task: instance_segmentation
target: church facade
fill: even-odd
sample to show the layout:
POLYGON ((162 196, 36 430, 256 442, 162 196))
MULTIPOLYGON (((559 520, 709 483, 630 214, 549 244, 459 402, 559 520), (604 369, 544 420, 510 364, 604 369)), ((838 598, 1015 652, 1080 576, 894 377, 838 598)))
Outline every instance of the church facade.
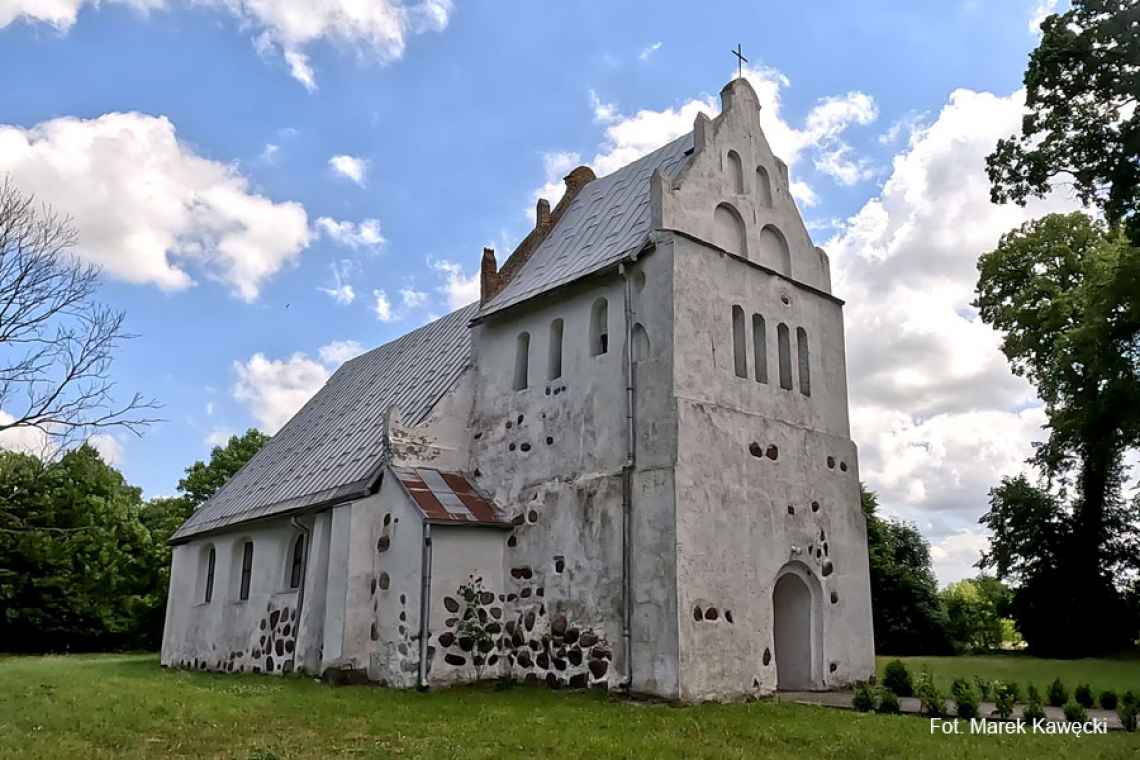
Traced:
POLYGON ((581 166, 566 177, 566 193, 553 209, 539 201, 535 227, 502 264, 484 250, 479 301, 346 363, 274 438, 176 533, 162 654, 163 665, 232 672, 305 673, 405 687, 429 687, 502 676, 559 686, 622 689, 685 701, 740 698, 785 689, 832 689, 872 676, 874 661, 865 519, 861 510, 856 448, 849 436, 842 302, 832 295, 828 258, 811 240, 790 194, 787 166, 773 155, 760 127, 758 99, 744 79, 725 86, 719 116, 697 118, 692 132, 604 178, 581 166))

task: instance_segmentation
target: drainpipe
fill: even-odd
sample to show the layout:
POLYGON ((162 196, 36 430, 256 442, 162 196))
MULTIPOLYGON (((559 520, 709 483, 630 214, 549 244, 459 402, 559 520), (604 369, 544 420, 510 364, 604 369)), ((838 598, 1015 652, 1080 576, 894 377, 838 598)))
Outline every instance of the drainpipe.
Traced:
POLYGON ((432 548, 431 525, 426 520, 423 524, 423 542, 421 554, 421 577, 422 581, 420 605, 419 659, 418 682, 418 689, 424 691, 428 689, 427 674, 427 653, 429 634, 429 620, 431 605, 430 600, 432 564, 432 548))
MULTIPOLYGON (((293 528, 302 534, 303 542, 302 573, 299 586, 296 606, 297 624, 294 628, 296 633, 303 621, 302 617, 305 589, 307 581, 307 568, 311 539, 311 530, 296 517, 292 517, 289 522, 293 528)), ((301 658, 303 663, 303 656, 298 645, 294 658, 301 658)), ((300 638, 299 631, 296 636, 299 644, 300 638)), ((295 670, 300 670, 295 664, 295 670)))
POLYGON ((625 680, 623 686, 627 692, 633 690, 632 627, 633 608, 631 556, 632 552, 632 502, 633 474, 636 462, 634 413, 635 407, 635 385, 633 351, 633 319, 632 286, 626 264, 636 262, 636 254, 619 264, 619 274, 624 279, 625 350, 626 410, 626 439, 627 445, 626 458, 622 468, 622 574, 623 596, 623 640, 625 659, 625 680))

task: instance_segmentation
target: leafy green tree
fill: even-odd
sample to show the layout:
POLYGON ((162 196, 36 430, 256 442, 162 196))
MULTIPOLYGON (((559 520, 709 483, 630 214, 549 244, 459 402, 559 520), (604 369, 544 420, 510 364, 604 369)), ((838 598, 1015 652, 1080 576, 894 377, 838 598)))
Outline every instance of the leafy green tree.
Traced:
POLYGON ((50 463, 22 453, 0 452, 0 499, 20 522, 20 529, 0 532, 0 639, 7 650, 23 651, 90 650, 135 645, 138 619, 147 612, 153 586, 148 564, 151 536, 139 518, 142 509, 141 492, 103 461, 93 447, 85 445, 50 463))
POLYGON ((1000 580, 982 575, 975 579, 965 579, 949 585, 939 593, 947 618, 947 631, 957 651, 972 652, 995 650, 1001 647, 1006 635, 1005 617, 1011 605, 1011 594, 1000 580))
POLYGON ((1140 501, 1128 505, 1119 499, 1110 504, 1106 516, 1106 543, 1101 555, 1105 562, 1102 572, 1090 581, 1072 569, 1078 558, 1070 550, 1077 520, 1076 509, 1048 490, 1033 485, 1023 476, 1005 479, 990 492, 990 509, 979 521, 991 531, 990 547, 978 564, 1015 584, 1009 610, 1033 655, 1053 657, 1068 657, 1113 651, 1127 645, 1135 636, 1138 627, 1134 593, 1121 593, 1112 580, 1130 575, 1137 564, 1135 525, 1140 517, 1140 501), (1067 619, 1078 622, 1069 625, 1058 622, 1067 619))
POLYGON ((1073 0, 1069 11, 1048 16, 1042 24, 1042 39, 1031 55, 1024 78, 1026 90, 1025 113, 1020 134, 1001 141, 986 161, 994 203, 1013 201, 1023 205, 1029 197, 1045 195, 1057 180, 1070 184, 1084 204, 1098 206, 1111 226, 1125 225, 1134 243, 1140 243, 1140 103, 1140 6, 1136 0, 1073 0))
POLYGON ((241 436, 232 436, 224 447, 219 446, 212 449, 209 463, 198 461, 186 469, 186 476, 178 483, 178 489, 194 508, 206 501, 248 461, 270 438, 252 427, 241 436))
POLYGON ((1064 499, 1075 485, 1076 496, 1063 505, 1046 492, 1033 493, 1021 487, 1002 490, 1004 508, 990 514, 999 521, 1018 522, 1022 535, 1006 532, 1008 543, 995 549, 994 566, 1006 578, 1002 557, 1014 563, 1007 566, 1027 583, 1035 579, 1034 564, 1059 574, 1090 593, 1079 596, 1082 619, 1099 624, 1112 614, 1114 571, 1134 553, 1135 525, 1129 525, 1120 490, 1123 452, 1140 443, 1140 279, 1140 252, 1123 234, 1111 232, 1104 224, 1079 213, 1045 217, 1004 235, 996 249, 980 257, 976 304, 984 321, 1002 333, 1002 349, 1016 374, 1026 377, 1035 386, 1048 418, 1049 438, 1038 446, 1034 459, 1064 499))
POLYGON ((946 654, 952 649, 946 631, 946 616, 939 599, 930 557, 929 545, 914 525, 879 517, 877 495, 861 486, 862 505, 867 521, 868 544, 873 618, 877 652, 887 654, 946 654))

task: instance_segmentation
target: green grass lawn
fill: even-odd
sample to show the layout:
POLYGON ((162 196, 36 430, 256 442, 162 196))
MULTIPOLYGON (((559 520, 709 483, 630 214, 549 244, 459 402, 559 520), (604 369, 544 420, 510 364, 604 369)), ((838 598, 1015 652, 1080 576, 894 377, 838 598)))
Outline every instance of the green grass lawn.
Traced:
POLYGON ((1136 758, 1140 749, 1140 735, 1117 733, 1106 736, 1046 737, 931 736, 926 719, 903 716, 881 716, 763 701, 749 704, 680 707, 609 700, 604 695, 518 687, 504 692, 478 686, 423 694, 366 687, 332 689, 308 679, 163 671, 154 656, 72 656, 0 659, 0 758, 214 757, 247 760, 346 757, 601 758, 875 758, 1002 758, 1136 758))
MULTIPOLYGON (((914 676, 926 666, 930 669, 940 687, 948 690, 953 680, 960 677, 971 678, 978 675, 992 680, 1015 681, 1021 685, 1023 695, 1029 683, 1036 684, 1044 697, 1048 685, 1059 676, 1070 694, 1078 684, 1088 683, 1097 695, 1109 688, 1120 694, 1130 689, 1140 695, 1140 658, 1135 655, 1111 659, 1091 659, 1059 660, 1041 659, 1022 654, 997 654, 999 655, 950 657, 900 657, 914 676)), ((878 657, 877 664, 880 678, 887 663, 894 657, 878 657)))

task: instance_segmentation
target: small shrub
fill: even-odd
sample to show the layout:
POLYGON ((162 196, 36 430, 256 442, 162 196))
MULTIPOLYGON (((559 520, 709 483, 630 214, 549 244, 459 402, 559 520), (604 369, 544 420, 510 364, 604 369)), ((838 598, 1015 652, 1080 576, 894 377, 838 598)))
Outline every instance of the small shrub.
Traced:
POLYGON ((974 681, 982 701, 988 701, 991 699, 992 689, 992 684, 991 680, 983 678, 979 676, 975 676, 974 681))
POLYGON ((856 688, 852 702, 854 709, 860 712, 872 712, 875 708, 875 699, 871 688, 867 683, 862 683, 856 688))
POLYGON ((1042 701, 1040 693, 1036 685, 1030 684, 1027 688, 1027 694, 1026 701, 1027 703, 1036 702, 1040 705, 1042 701))
POLYGON ((995 708, 994 712, 1002 719, 1007 719, 1012 715, 1014 706, 1014 696, 1013 692, 1008 685, 996 680, 994 686, 994 700, 995 708))
POLYGON ((1092 691, 1088 684, 1080 684, 1075 689, 1073 695, 1073 699, 1079 704, 1087 709, 1092 707, 1094 703, 1094 699, 1092 691))
POLYGON ((944 717, 946 698, 942 691, 936 686, 931 672, 927 669, 919 675, 914 686, 914 696, 919 698, 921 706, 921 712, 928 717, 944 717))
POLYGON ((971 719, 979 717, 980 696, 977 690, 970 682, 960 679, 952 687, 953 696, 955 701, 957 717, 963 719, 971 719))
POLYGON ((1087 709, 1081 704, 1071 699, 1064 705, 1063 710, 1066 720, 1073 722, 1086 722, 1088 719, 1087 709))
POLYGON ((964 691, 970 687, 970 682, 964 678, 957 678, 952 682, 950 690, 951 697, 956 700, 964 691))
POLYGON ((875 711, 882 714, 898 714, 900 711, 899 697, 887 688, 880 688, 877 693, 878 699, 878 704, 875 711))
POLYGON ((1118 697, 1114 690, 1106 690, 1099 695, 1099 704, 1102 709, 1109 710, 1115 710, 1118 703, 1118 697))
POLYGON ((1046 714, 1038 696, 1037 698, 1031 696, 1028 701, 1023 710, 1023 720, 1030 722, 1046 718, 1046 714))
POLYGON ((1020 685, 1016 682, 1010 681, 1012 682, 1004 682, 1004 686, 1014 704, 1022 702, 1022 694, 1020 685))
POLYGON ((1140 712, 1140 705, 1133 692, 1128 691, 1120 701, 1116 709, 1118 717, 1125 730, 1129 732, 1135 732, 1137 729, 1138 715, 1140 712))
POLYGON ((908 697, 914 695, 914 688, 910 672, 901 660, 896 659, 889 662, 884 669, 883 686, 899 697, 908 697))
POLYGON ((1068 693, 1060 679, 1056 678, 1050 685, 1047 694, 1049 705, 1055 707, 1062 707, 1068 700, 1068 693))

